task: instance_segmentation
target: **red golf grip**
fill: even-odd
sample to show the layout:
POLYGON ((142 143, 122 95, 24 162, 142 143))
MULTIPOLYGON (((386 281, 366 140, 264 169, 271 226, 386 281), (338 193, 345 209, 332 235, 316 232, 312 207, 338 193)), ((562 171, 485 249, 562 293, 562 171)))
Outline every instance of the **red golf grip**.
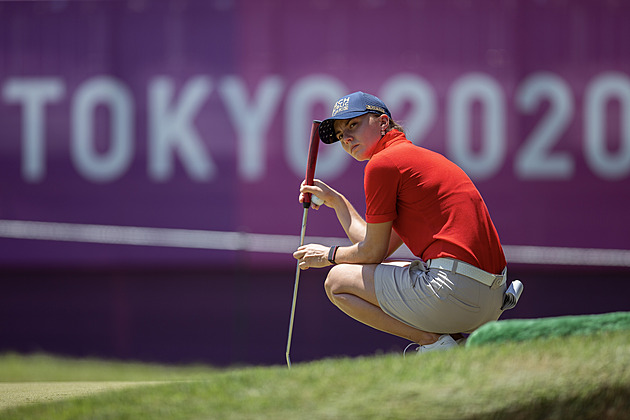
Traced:
MULTIPOLYGON (((319 132, 318 132, 321 121, 314 120, 311 128, 309 148, 308 154, 306 171, 305 180, 306 185, 313 185, 316 164, 319 145, 320 140, 319 137, 319 132)), ((304 199, 303 204, 304 208, 310 207, 311 201, 311 193, 306 193, 304 199)))

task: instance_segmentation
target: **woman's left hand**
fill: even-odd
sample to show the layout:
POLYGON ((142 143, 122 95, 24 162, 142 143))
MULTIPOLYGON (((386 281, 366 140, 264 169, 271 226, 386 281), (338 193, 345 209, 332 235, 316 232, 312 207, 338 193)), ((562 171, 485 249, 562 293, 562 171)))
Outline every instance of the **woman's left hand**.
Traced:
POLYGON ((328 260, 329 247, 317 244, 308 244, 300 247, 292 254, 299 262, 299 268, 303 270, 310 268, 320 268, 332 265, 328 260))

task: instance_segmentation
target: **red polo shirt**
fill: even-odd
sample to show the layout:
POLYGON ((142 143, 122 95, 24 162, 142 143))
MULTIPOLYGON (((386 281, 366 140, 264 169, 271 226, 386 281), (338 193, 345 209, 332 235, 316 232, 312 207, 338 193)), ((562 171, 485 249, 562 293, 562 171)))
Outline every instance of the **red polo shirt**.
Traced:
POLYGON ((487 208, 479 192, 464 171, 440 154, 414 145, 400 131, 392 130, 381 139, 365 168, 364 181, 366 200, 366 222, 371 223, 393 222, 393 228, 413 253, 424 261, 442 257, 454 258, 466 262, 493 274, 500 274, 506 265, 506 261, 497 232, 492 222, 487 208))

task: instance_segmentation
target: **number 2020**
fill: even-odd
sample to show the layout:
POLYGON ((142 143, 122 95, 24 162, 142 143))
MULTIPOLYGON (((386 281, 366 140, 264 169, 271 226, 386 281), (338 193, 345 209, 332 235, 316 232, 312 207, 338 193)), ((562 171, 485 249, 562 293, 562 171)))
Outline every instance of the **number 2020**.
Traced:
MULTIPOLYGON (((446 146, 448 156, 461 166, 474 179, 488 179, 497 174, 504 164, 507 153, 506 130, 506 102, 501 85, 486 74, 472 73, 460 77, 450 88, 447 97, 446 146), (475 104, 479 104, 481 111, 481 130, 480 147, 474 148, 471 121, 475 104)), ((569 151, 553 150, 570 126, 575 115, 575 99, 567 82, 556 74, 547 72, 540 72, 529 75, 516 88, 514 98, 516 112, 525 115, 532 115, 539 112, 544 103, 548 104, 542 116, 525 136, 514 155, 514 172, 519 179, 545 179, 568 180, 573 177, 575 170, 575 158, 569 151)), ((582 100, 582 147, 586 163, 591 171, 598 177, 609 180, 619 180, 630 174, 630 79, 626 74, 617 72, 605 72, 594 77, 586 86, 582 100), (610 148, 608 134, 610 121, 618 121, 619 144, 615 151, 610 148), (619 120, 609 118, 608 105, 614 101, 619 101, 619 120)), ((399 102, 402 96, 415 96, 419 101, 417 111, 430 109, 410 129, 411 138, 421 140, 430 128, 434 114, 434 95, 429 85, 416 78, 412 81, 407 78, 406 92, 383 89, 394 102, 399 102)), ((391 88, 402 83, 389 84, 391 88)))

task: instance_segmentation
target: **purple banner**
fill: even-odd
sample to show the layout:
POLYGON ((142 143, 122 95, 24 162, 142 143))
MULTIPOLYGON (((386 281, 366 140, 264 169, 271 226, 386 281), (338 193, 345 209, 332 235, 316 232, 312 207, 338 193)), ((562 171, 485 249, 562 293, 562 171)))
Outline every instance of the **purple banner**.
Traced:
MULTIPOLYGON (((268 235, 270 249, 279 239, 271 235, 298 235, 302 211, 296 193, 304 174, 311 120, 326 118, 336 98, 360 89, 382 97, 415 143, 447 155, 472 177, 485 199, 504 245, 617 249, 630 249, 630 225, 627 221, 630 192, 630 4, 623 2, 378 1, 214 1, 124 1, 3 3, 0 12, 0 221, 51 222, 63 225, 2 224, 0 264, 77 263, 242 263, 232 244, 254 238, 243 234, 268 235), (182 237, 192 243, 201 231, 242 234, 198 239, 218 246, 171 246, 182 237), (127 235, 135 235, 136 245, 162 243, 163 247, 125 246, 127 235), (74 226, 84 230, 46 241, 74 226), (102 226, 158 229, 129 231, 102 226)), ((321 145, 316 175, 344 194, 363 212, 362 163, 355 162, 338 147, 321 145)), ((309 215, 309 235, 344 236, 331 210, 320 210, 309 215)), ((283 254, 270 260, 285 265, 291 258, 283 254)), ((268 256, 247 256, 249 263, 268 256)))

